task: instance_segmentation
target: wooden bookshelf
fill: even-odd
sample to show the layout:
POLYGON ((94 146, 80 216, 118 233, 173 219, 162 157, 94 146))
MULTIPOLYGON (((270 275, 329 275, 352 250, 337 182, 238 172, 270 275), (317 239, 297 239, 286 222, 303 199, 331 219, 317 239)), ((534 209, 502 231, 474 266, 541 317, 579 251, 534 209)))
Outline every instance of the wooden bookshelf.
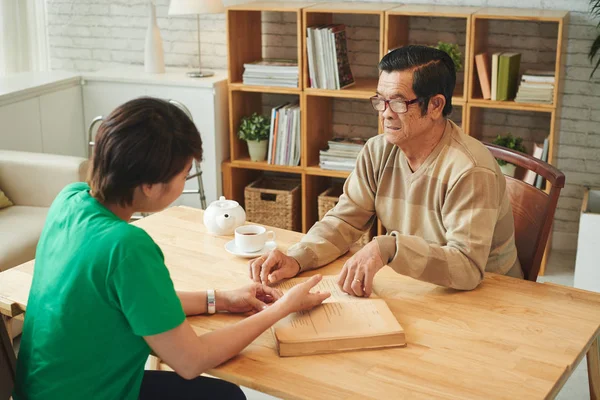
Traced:
MULTIPOLYGON (((549 118, 549 162, 554 162, 556 140, 564 67, 566 31, 568 11, 533 10, 506 8, 487 8, 428 5, 403 5, 396 3, 347 2, 316 4, 303 2, 257 2, 228 7, 227 12, 230 117, 231 159, 223 164, 223 179, 224 195, 244 204, 244 187, 265 172, 291 174, 299 177, 302 185, 302 231, 306 232, 317 220, 317 196, 326 189, 333 179, 346 179, 350 172, 325 170, 319 167, 319 150, 324 149, 332 134, 334 99, 354 99, 365 102, 376 93, 377 78, 355 77, 355 85, 340 90, 310 89, 305 35, 307 26, 332 23, 338 14, 354 14, 377 17, 379 21, 379 54, 382 58, 389 50, 409 43, 412 18, 439 18, 441 25, 454 18, 454 25, 464 24, 464 53, 462 79, 458 79, 452 101, 455 108, 450 119, 460 121, 466 133, 478 138, 482 125, 482 114, 488 109, 511 112, 542 113, 549 118), (489 25, 495 20, 503 20, 557 24, 555 71, 557 84, 553 104, 522 103, 486 100, 482 98, 473 56, 482 52, 488 52, 489 25), (299 166, 292 167, 250 161, 245 143, 237 138, 236 132, 241 117, 262 110, 262 97, 266 94, 295 96, 301 105, 301 161, 299 166), (294 13, 297 32, 299 83, 297 88, 242 85, 243 63, 260 60, 262 48, 261 12, 294 13)), ((378 234, 385 233, 384 228, 378 223, 378 234)))

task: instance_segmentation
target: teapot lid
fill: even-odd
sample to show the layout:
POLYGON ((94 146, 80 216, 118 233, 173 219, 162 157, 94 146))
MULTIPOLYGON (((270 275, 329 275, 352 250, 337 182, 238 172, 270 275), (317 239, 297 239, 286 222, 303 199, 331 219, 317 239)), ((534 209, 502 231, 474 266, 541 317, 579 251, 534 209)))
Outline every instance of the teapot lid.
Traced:
POLYGON ((238 202, 234 200, 227 200, 224 196, 220 196, 219 200, 214 201, 208 206, 211 207, 215 207, 221 209, 230 209, 235 208, 239 206, 238 202))

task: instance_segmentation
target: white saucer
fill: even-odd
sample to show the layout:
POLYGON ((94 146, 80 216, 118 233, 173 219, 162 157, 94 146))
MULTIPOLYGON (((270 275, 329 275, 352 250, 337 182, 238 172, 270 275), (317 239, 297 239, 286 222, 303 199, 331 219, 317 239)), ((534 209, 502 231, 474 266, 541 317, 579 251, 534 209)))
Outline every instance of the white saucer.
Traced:
POLYGON ((265 254, 277 248, 277 245, 275 241, 267 241, 262 249, 258 251, 254 252, 244 252, 237 248, 236 243, 235 245, 235 240, 230 240, 232 241, 227 242, 225 246, 226 251, 234 255, 245 258, 255 258, 265 254))

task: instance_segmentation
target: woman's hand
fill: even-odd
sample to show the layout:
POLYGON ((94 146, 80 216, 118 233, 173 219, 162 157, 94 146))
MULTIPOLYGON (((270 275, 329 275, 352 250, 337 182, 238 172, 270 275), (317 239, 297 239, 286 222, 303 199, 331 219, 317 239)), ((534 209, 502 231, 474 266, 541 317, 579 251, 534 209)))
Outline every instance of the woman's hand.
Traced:
POLYGON ((331 295, 329 292, 319 292, 311 293, 310 290, 321 281, 322 277, 321 275, 315 275, 306 281, 295 286, 285 293, 278 304, 284 309, 286 315, 295 312, 308 310, 320 304, 331 295))
POLYGON ((233 313, 258 312, 268 307, 268 305, 283 297, 282 291, 258 283, 254 283, 238 289, 226 291, 216 291, 216 298, 218 308, 233 313), (219 301, 223 303, 222 307, 218 305, 219 301))

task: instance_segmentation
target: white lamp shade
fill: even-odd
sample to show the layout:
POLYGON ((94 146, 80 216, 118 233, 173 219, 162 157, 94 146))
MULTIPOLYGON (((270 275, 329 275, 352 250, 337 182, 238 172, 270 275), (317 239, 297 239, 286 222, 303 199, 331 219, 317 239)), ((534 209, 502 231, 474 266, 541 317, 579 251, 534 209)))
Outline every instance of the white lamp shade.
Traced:
POLYGON ((225 10, 222 0, 170 0, 169 15, 205 14, 223 13, 225 10))

